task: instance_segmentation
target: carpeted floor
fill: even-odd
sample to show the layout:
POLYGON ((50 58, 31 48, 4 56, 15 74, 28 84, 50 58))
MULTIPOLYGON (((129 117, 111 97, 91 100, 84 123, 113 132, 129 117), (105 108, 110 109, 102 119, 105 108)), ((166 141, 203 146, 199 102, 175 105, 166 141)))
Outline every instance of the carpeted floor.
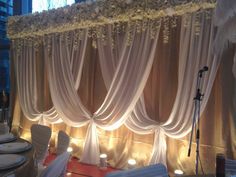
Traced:
MULTIPOLYGON (((67 169, 67 177, 103 177, 108 173, 113 171, 117 171, 118 170, 110 167, 107 167, 107 169, 101 169, 97 166, 80 163, 77 158, 71 158, 68 164, 67 169)), ((47 165, 56 158, 55 154, 51 154, 46 158, 45 165, 47 165)))

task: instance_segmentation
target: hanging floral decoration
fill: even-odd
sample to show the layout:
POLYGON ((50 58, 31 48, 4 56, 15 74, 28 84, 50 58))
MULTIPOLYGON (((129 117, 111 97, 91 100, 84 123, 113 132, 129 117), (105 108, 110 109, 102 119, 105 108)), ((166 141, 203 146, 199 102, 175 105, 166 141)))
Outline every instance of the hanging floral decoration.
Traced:
POLYGON ((83 29, 88 28, 93 31, 96 31, 97 26, 101 26, 109 24, 115 24, 149 20, 158 20, 170 16, 180 16, 184 14, 194 12, 199 10, 215 8, 216 4, 215 0, 105 0, 100 0, 91 3, 91 1, 75 4, 61 8, 27 15, 10 17, 8 20, 8 37, 12 39, 21 38, 25 38, 41 36, 52 33, 57 33, 79 29, 83 29))

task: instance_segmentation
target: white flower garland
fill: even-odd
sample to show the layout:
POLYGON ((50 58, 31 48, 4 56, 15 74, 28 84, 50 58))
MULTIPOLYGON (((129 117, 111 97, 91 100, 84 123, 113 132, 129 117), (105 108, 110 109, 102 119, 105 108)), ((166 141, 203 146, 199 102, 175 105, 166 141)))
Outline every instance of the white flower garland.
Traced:
POLYGON ((104 1, 97 1, 93 3, 84 3, 74 4, 71 6, 67 6, 63 8, 54 9, 40 13, 36 13, 28 15, 20 16, 14 16, 9 18, 8 23, 8 28, 7 32, 10 39, 23 38, 41 36, 52 33, 57 33, 79 29, 83 29, 87 28, 95 30, 98 26, 102 26, 108 24, 122 23, 126 22, 149 19, 153 20, 155 19, 160 20, 160 18, 168 16, 178 16, 182 15, 186 13, 191 13, 197 11, 201 9, 210 9, 215 8, 216 5, 215 0, 201 0, 197 2, 188 0, 136 0, 108 0, 104 1))

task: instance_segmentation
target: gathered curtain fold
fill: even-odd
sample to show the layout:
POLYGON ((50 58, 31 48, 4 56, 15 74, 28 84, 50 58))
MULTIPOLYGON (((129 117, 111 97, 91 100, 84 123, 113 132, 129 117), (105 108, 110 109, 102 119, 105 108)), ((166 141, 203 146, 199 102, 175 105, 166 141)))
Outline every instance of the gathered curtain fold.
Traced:
MULTIPOLYGON (((121 45, 122 46, 118 60, 117 65, 113 73, 107 73, 108 75, 113 76, 109 87, 108 92, 104 101, 100 108, 94 113, 94 119, 96 124, 103 129, 108 130, 113 130, 121 126, 128 116, 132 111, 144 88, 146 82, 150 72, 155 53, 158 38, 159 34, 159 27, 157 30, 154 38, 152 40, 151 31, 151 27, 146 29, 147 30, 138 34, 135 30, 132 34, 132 40, 131 44, 127 46, 127 35, 129 35, 127 32, 121 45)), ((103 44, 100 42, 98 42, 98 53, 102 55, 99 58, 101 66, 109 60, 113 61, 117 60, 115 57, 110 58, 109 53, 112 49, 105 50, 105 52, 108 51, 108 53, 104 54, 101 49, 103 44)), ((109 43, 106 47, 113 47, 109 43)), ((110 81, 105 80, 105 84, 110 81)), ((105 65, 112 70, 106 63, 105 65)), ((101 67, 102 73, 104 68, 101 67)))
POLYGON ((155 132, 153 151, 150 161, 151 164, 159 162, 166 163, 166 142, 165 137, 166 135, 173 138, 181 138, 185 136, 190 132, 191 128, 194 107, 194 103, 193 99, 196 93, 196 86, 198 71, 202 66, 210 66, 209 73, 203 75, 204 81, 201 87, 204 98, 201 107, 201 113, 202 113, 207 103, 214 80, 220 60, 212 55, 212 49, 213 37, 214 31, 214 27, 211 19, 206 18, 206 13, 199 14, 195 13, 190 15, 189 14, 182 16, 180 40, 178 83, 177 93, 172 110, 169 117, 165 123, 159 124, 149 117, 145 109, 145 103, 143 98, 141 97, 129 119, 126 120, 125 124, 128 128, 137 133, 146 133, 155 132), (200 27, 200 31, 195 22, 199 19, 200 27))
POLYGON ((209 97, 216 73, 220 62, 219 58, 215 57, 212 52, 212 46, 214 38, 214 27, 212 18, 208 18, 207 13, 200 14, 196 13, 190 16, 188 15, 183 16, 182 19, 180 41, 179 61, 178 78, 178 88, 176 97, 174 105, 169 118, 162 126, 168 136, 175 138, 180 138, 188 134, 191 126, 194 106, 194 102, 193 99, 196 95, 196 86, 199 68, 203 68, 203 66, 209 66, 209 71, 203 75, 203 81, 200 89, 204 94, 204 98, 201 103, 201 114, 205 107, 209 97), (200 26, 195 24, 200 23, 200 26))
MULTIPOLYGON (((90 113, 84 106, 77 92, 75 85, 75 80, 71 71, 70 64, 70 60, 71 56, 67 49, 67 45, 64 39, 59 35, 51 35, 49 40, 51 40, 52 50, 51 57, 48 58, 49 85, 50 87, 52 100, 55 108, 66 124, 76 127, 79 127, 89 123, 89 129, 87 133, 86 140, 84 147, 84 152, 81 158, 82 162, 97 164, 99 155, 99 147, 98 140, 94 141, 96 130, 95 125, 107 130, 113 130, 121 126, 131 112, 144 88, 145 84, 150 72, 155 53, 159 29, 155 31, 155 35, 152 39, 151 31, 152 32, 151 26, 142 32, 132 31, 126 31, 122 45, 122 48, 117 61, 117 67, 112 78, 112 81, 103 103, 94 114, 90 113), (127 45, 129 38, 131 43, 127 45), (87 154, 93 154, 92 156, 87 154)), ((100 62, 105 62, 111 58, 104 57, 100 57, 100 62)), ((81 66, 83 60, 82 58, 79 66, 81 66)), ((83 45, 85 51, 86 45, 83 45)))
MULTIPOLYGON (((186 136, 189 132, 191 127, 194 105, 193 99, 195 95, 196 88, 195 88, 197 80, 196 74, 201 67, 205 66, 211 66, 210 70, 205 79, 202 85, 203 93, 205 93, 204 100, 203 100, 201 112, 203 111, 209 97, 210 93, 219 63, 218 59, 212 55, 211 50, 213 40, 214 28, 212 22, 212 18, 208 19, 205 13, 200 14, 196 13, 191 15, 186 15, 182 17, 181 32, 180 36, 179 77, 178 75, 179 80, 177 94, 172 111, 170 116, 164 124, 159 124, 149 117, 146 111, 145 102, 142 95, 140 97, 128 119, 126 119, 125 125, 134 132, 140 134, 149 134, 155 131, 155 136, 152 156, 149 163, 154 163, 161 162, 166 164, 166 144, 165 135, 175 138, 180 138, 186 136), (196 26, 196 21, 198 21, 200 26, 196 26)), ((112 50, 110 42, 105 47, 100 40, 98 43, 98 47, 100 58, 100 63, 102 71, 102 75, 107 88, 108 88, 112 80, 110 77, 114 75, 117 58, 114 54, 118 53, 120 46, 120 41, 116 42, 118 47, 112 50), (101 60, 102 59, 108 60, 104 64, 101 60)))
MULTIPOLYGON (((49 36, 48 46, 50 43, 52 47, 51 56, 49 53, 47 61, 48 71, 49 85, 52 101, 54 106, 58 113, 62 118, 65 123, 72 126, 78 127, 86 125, 90 121, 91 114, 83 105, 80 100, 80 98, 77 93, 76 80, 78 83, 80 79, 76 79, 82 75, 78 71, 78 74, 75 78, 72 73, 71 62, 73 57, 78 56, 76 55, 70 54, 71 52, 68 48, 69 44, 68 45, 66 41, 66 37, 62 35, 53 34, 49 36)), ((85 32, 84 37, 84 41, 78 44, 77 48, 82 48, 81 57, 78 57, 78 64, 76 65, 78 70, 81 70, 83 66, 83 63, 86 46, 87 36, 87 32, 85 32)), ((76 47, 73 47, 73 52, 80 52, 80 50, 74 49, 76 47)))
POLYGON ((27 43, 27 40, 20 41, 23 43, 21 50, 19 50, 16 48, 17 42, 13 43, 13 47, 17 52, 14 53, 14 57, 15 69, 17 84, 17 88, 19 96, 19 100, 22 110, 24 114, 29 120, 34 121, 38 121, 41 119, 45 118, 51 122, 60 122, 60 118, 57 113, 55 109, 53 107, 45 111, 37 104, 38 100, 39 100, 40 94, 38 90, 37 73, 36 67, 37 63, 36 58, 36 53, 35 48, 31 43, 31 45, 27 43))

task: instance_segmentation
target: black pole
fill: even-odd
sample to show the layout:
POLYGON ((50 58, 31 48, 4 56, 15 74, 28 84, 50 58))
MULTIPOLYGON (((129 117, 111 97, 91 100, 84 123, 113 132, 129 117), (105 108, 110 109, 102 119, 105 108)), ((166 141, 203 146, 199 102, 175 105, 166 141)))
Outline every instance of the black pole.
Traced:
POLYGON ((195 164, 196 166, 196 170, 195 168, 196 175, 198 175, 198 171, 199 157, 199 152, 200 134, 199 126, 200 124, 200 104, 204 95, 204 94, 201 93, 201 84, 202 80, 203 72, 208 71, 208 67, 206 66, 204 66, 203 69, 199 70, 197 77, 196 91, 196 95, 194 98, 194 111, 192 123, 192 127, 191 132, 190 139, 189 143, 188 156, 190 156, 191 152, 192 141, 194 129, 196 128, 196 160, 195 164), (196 124, 197 122, 197 126, 196 124))
POLYGON ((4 108, 3 97, 3 93, 1 93, 0 96, 0 103, 1 113, 1 117, 0 122, 4 122, 3 116, 4 118, 4 111, 3 113, 4 108))
POLYGON ((7 101, 7 96, 4 90, 3 89, 2 96, 2 121, 4 122, 8 121, 6 119, 6 109, 7 105, 6 107, 7 101))
POLYGON ((224 154, 217 154, 216 157, 216 177, 225 177, 225 159, 224 154))

